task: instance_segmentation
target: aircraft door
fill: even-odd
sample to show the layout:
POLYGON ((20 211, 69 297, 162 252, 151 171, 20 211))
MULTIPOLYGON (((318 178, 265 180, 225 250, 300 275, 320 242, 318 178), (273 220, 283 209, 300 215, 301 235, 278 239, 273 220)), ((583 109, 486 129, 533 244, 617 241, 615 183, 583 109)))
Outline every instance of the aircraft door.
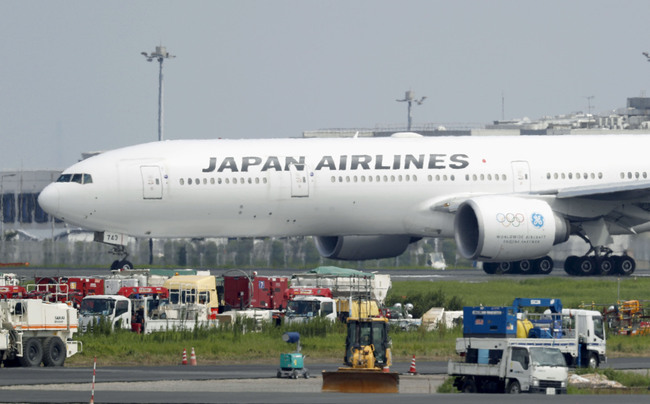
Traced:
POLYGON ((140 168, 142 176, 143 192, 143 199, 162 199, 162 180, 161 171, 159 166, 141 166, 140 168))
POLYGON ((513 192, 530 192, 530 178, 529 165, 527 161, 511 161, 513 177, 513 192))
POLYGON ((309 197, 309 171, 306 165, 302 165, 290 164, 289 168, 291 179, 291 197, 309 197))

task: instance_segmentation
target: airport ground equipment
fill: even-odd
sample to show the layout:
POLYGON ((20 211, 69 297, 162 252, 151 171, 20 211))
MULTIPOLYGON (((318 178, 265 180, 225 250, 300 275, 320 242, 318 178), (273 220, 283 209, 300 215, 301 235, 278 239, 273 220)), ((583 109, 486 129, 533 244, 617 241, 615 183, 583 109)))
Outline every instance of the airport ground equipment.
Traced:
POLYGON ((617 334, 634 336, 639 335, 650 335, 650 316, 646 312, 640 300, 630 300, 628 301, 619 301, 616 305, 610 306, 604 311, 605 320, 608 325, 610 330, 617 334))
POLYGON ((563 356, 559 349, 551 347, 521 346, 512 345, 512 339, 474 339, 472 347, 460 352, 465 361, 457 361, 449 360, 448 365, 448 375, 454 378, 453 385, 460 391, 467 393, 518 393, 523 392, 553 394, 566 394, 567 390, 568 369, 563 356))
POLYGON ((0 354, 5 366, 38 366, 42 363, 46 366, 63 366, 66 358, 82 351, 82 343, 71 340, 78 329, 78 321, 77 310, 63 303, 52 303, 34 299, 11 299, 0 301, 0 320, 2 325, 0 329, 0 354))
POLYGON ((511 345, 522 347, 556 347, 562 352, 569 366, 581 366, 595 368, 606 361, 606 338, 603 317, 598 311, 562 308, 561 302, 557 299, 523 299, 519 298, 514 301, 513 306, 482 307, 464 307, 463 330, 463 338, 457 339, 456 346, 457 351, 466 351, 475 344, 488 340, 495 344, 504 339, 508 339, 511 345), (538 311, 545 308, 543 313, 524 310, 524 307, 533 307, 538 311))
POLYGON ((399 373, 389 371, 392 362, 391 357, 390 341, 388 335, 389 324, 387 319, 382 317, 370 318, 357 318, 349 317, 347 321, 347 333, 344 363, 345 367, 339 367, 337 371, 323 371, 322 375, 323 379, 322 391, 350 393, 399 393, 399 373))
POLYGON ((296 351, 292 353, 280 353, 280 365, 277 371, 277 378, 290 377, 288 378, 296 379, 301 376, 306 379, 310 378, 308 369, 304 367, 304 360, 305 356, 301 353, 300 336, 298 332, 287 332, 283 334, 282 338, 284 342, 296 344, 296 351))

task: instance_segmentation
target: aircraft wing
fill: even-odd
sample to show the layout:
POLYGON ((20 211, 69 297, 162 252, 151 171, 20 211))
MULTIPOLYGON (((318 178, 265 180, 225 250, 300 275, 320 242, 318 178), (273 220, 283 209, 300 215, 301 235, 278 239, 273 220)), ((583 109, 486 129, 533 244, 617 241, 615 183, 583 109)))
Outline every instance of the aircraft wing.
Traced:
POLYGON ((617 183, 603 184, 596 186, 585 186, 564 188, 539 192, 540 195, 553 195, 558 199, 563 199, 576 198, 609 201, 650 201, 650 181, 644 181, 631 184, 619 184, 617 183))

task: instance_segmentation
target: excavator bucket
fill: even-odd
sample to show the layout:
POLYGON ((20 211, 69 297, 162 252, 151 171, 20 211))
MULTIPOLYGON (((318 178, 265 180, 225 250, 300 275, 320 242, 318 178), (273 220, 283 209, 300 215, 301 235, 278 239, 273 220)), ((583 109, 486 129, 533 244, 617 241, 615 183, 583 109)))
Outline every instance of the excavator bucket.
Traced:
POLYGON ((399 393, 399 373, 395 372, 383 372, 377 369, 363 369, 339 368, 339 371, 323 371, 322 376, 323 380, 322 391, 327 392, 354 393, 399 393))

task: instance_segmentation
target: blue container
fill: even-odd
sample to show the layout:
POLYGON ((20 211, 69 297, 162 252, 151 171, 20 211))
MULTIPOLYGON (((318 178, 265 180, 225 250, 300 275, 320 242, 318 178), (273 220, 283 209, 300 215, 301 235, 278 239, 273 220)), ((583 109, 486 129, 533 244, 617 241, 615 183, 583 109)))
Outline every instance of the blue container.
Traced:
POLYGON ((512 307, 488 307, 478 306, 476 307, 464 307, 463 326, 463 333, 465 337, 487 337, 494 338, 501 337, 512 338, 516 337, 516 328, 517 323, 516 316, 512 307))

